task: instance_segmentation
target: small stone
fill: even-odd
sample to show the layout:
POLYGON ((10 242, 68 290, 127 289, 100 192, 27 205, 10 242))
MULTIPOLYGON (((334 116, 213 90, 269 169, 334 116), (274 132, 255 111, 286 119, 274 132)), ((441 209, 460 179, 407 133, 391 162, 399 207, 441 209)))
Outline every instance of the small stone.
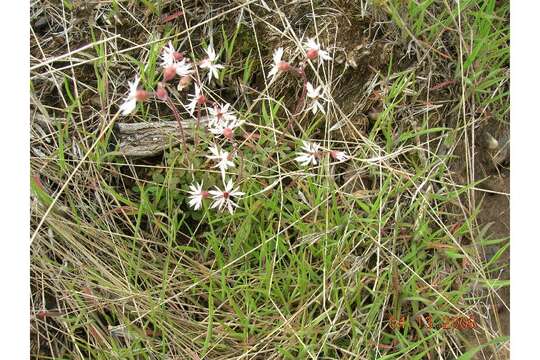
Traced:
POLYGON ((47 16, 40 16, 34 23, 34 29, 35 31, 40 32, 45 31, 48 26, 48 20, 47 16))
POLYGON ((499 146, 499 142, 488 132, 486 132, 485 138, 488 149, 493 150, 497 149, 499 146))

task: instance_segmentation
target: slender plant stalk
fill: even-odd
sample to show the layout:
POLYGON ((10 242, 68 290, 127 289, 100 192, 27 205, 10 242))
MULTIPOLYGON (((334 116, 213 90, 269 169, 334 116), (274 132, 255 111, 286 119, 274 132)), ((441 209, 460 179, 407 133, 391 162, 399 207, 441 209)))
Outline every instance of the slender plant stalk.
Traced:
POLYGON ((166 101, 166 103, 170 109, 171 109, 176 120, 177 120, 180 131, 181 136, 184 148, 184 150, 187 154, 188 149, 185 135, 182 124, 182 120, 180 114, 178 110, 170 98, 168 97, 166 101))
POLYGON ((200 125, 201 111, 201 107, 198 103, 197 106, 197 118, 194 137, 195 146, 197 146, 199 142, 199 131, 200 125))
POLYGON ((298 100, 292 117, 296 117, 300 112, 304 104, 307 92, 307 85, 308 81, 304 70, 304 65, 302 65, 297 69, 296 70, 297 74, 302 78, 303 82, 303 89, 301 95, 298 100))

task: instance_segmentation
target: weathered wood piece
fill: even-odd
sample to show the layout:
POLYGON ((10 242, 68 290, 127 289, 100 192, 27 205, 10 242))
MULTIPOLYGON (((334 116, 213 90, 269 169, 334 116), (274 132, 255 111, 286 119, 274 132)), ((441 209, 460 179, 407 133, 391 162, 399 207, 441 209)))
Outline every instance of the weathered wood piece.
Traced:
MULTIPOLYGON (((174 121, 161 121, 159 122, 129 123, 116 123, 114 130, 114 134, 121 154, 127 157, 148 157, 157 155, 170 147, 175 146, 182 142, 182 137, 178 122, 174 121)), ((182 122, 183 131, 187 141, 192 139, 195 125, 197 123, 192 120, 182 122)), ((200 128, 206 128, 209 119, 205 117, 200 119, 200 128)))

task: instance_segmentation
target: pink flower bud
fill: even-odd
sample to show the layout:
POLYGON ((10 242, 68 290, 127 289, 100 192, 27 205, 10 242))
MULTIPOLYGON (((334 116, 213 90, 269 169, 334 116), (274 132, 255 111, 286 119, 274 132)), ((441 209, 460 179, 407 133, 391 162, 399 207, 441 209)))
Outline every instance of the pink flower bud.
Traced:
POLYGON ((48 314, 49 313, 45 310, 41 310, 37 313, 36 317, 40 319, 41 320, 43 320, 48 314))
POLYGON ((173 54, 174 59, 177 61, 181 61, 184 57, 183 53, 181 52, 175 51, 173 54))
POLYGON ((146 101, 148 99, 149 95, 145 90, 139 89, 136 91, 135 98, 136 100, 140 102, 146 101))
POLYGON ((205 104, 207 100, 205 96, 204 95, 200 95, 197 100, 197 104, 201 105, 205 104))
POLYGON ((289 70, 290 68, 290 64, 288 62, 282 61, 278 64, 278 70, 285 72, 289 70))
POLYGON ((162 83, 159 83, 156 91, 155 92, 156 97, 161 100, 163 101, 167 100, 168 96, 168 93, 162 83))
POLYGON ((174 66, 169 66, 165 68, 163 72, 163 80, 166 82, 172 80, 176 75, 176 70, 174 66))
POLYGON ((223 131, 223 136, 229 140, 232 140, 233 136, 233 130, 229 128, 225 128, 223 131))
POLYGON ((306 53, 308 59, 313 60, 315 60, 318 56, 318 52, 320 52, 316 49, 308 49, 306 53))

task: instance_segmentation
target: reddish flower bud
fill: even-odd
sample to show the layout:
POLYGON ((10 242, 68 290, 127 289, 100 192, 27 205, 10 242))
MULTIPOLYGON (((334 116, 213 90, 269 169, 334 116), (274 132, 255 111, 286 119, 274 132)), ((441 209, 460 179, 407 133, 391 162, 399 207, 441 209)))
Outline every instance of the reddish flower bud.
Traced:
POLYGON ((183 53, 181 52, 175 51, 173 54, 174 59, 177 61, 181 61, 184 57, 183 53))
POLYGON ((148 99, 149 95, 145 90, 139 89, 136 92, 135 99, 140 102, 146 101, 148 99))
POLYGON ((223 133, 224 137, 228 139, 228 140, 232 140, 233 136, 233 130, 229 128, 225 128, 223 131, 223 133))
POLYGON ((285 72, 289 70, 290 68, 290 64, 288 62, 282 61, 278 64, 278 69, 283 72, 285 72))
POLYGON ((167 82, 168 81, 172 80, 176 75, 176 68, 173 66, 167 66, 163 71, 163 80, 167 82))
POLYGON ((318 56, 318 52, 320 52, 316 49, 308 49, 306 53, 308 59, 313 60, 317 58, 318 56))
POLYGON ((49 313, 45 310, 40 310, 36 315, 36 317, 40 319, 41 320, 45 319, 45 318, 48 314, 49 313))
POLYGON ((200 106, 201 105, 205 104, 207 100, 205 96, 204 95, 200 95, 197 100, 197 102, 200 106))
POLYGON ((162 83, 159 83, 156 91, 155 92, 156 97, 161 100, 165 101, 168 97, 168 93, 162 83))

